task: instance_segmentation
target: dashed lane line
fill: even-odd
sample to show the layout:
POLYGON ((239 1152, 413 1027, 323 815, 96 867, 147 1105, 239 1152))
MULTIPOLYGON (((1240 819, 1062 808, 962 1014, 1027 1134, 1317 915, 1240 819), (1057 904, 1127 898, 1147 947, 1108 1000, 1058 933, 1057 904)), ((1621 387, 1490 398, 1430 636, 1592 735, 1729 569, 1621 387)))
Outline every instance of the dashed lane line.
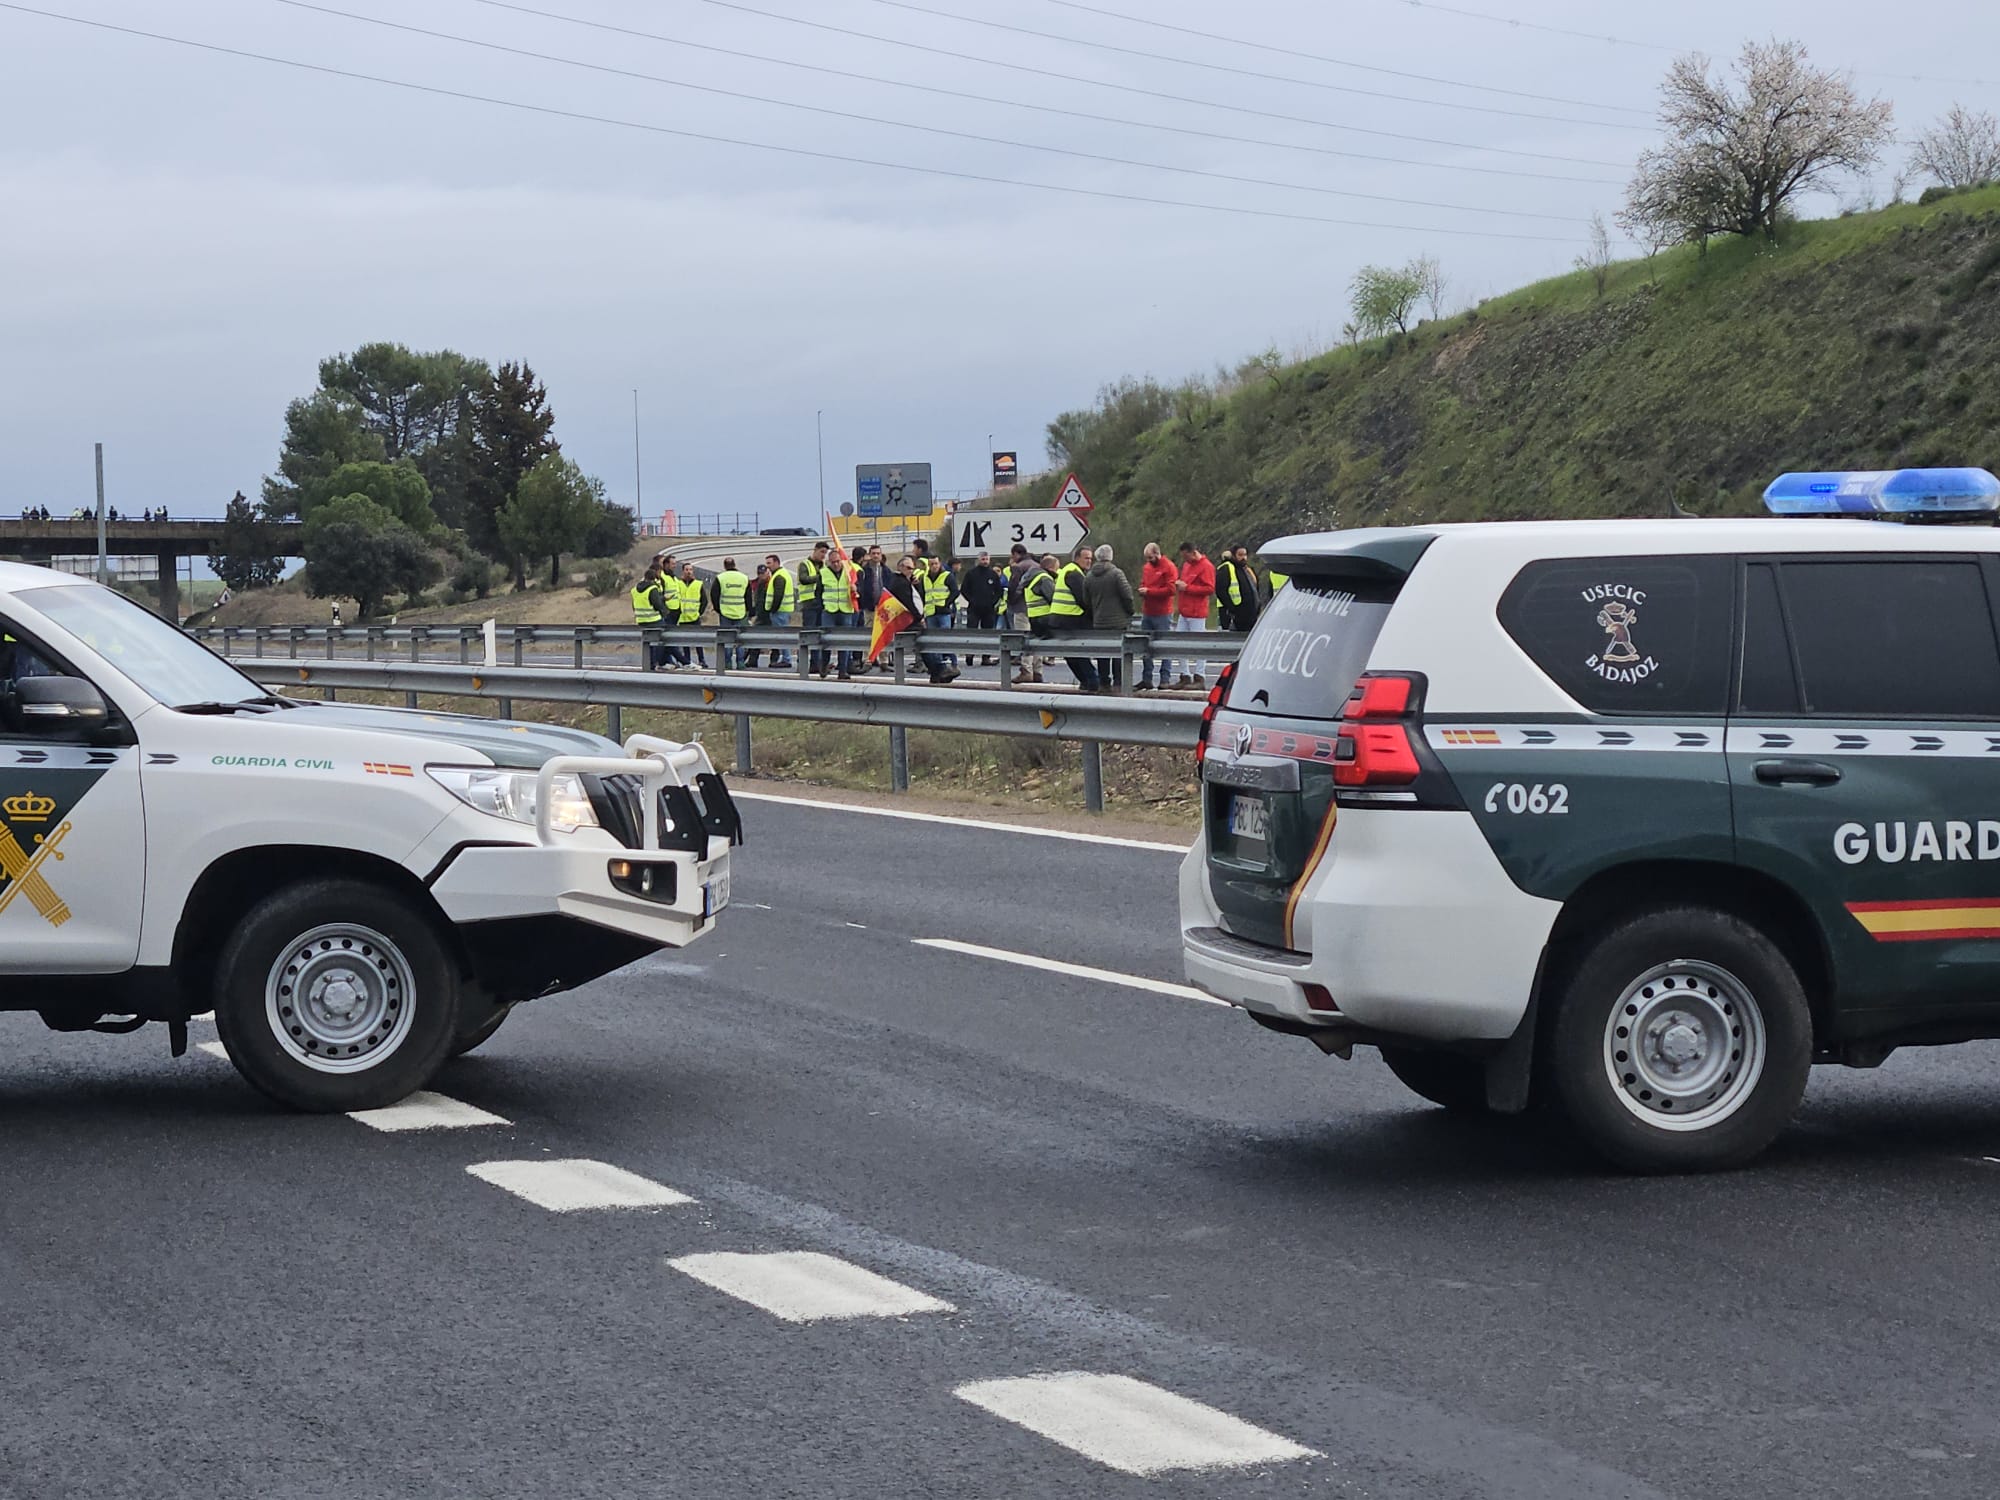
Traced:
POLYGON ((679 1272, 786 1321, 798 1323, 869 1317, 899 1317, 919 1313, 956 1311, 951 1304, 837 1258, 815 1252, 764 1253, 714 1252, 675 1257, 666 1263, 679 1272))
POLYGON ((1108 835, 1026 826, 1017 824, 906 810, 855 805, 812 799, 746 791, 732 786, 730 795, 739 801, 759 801, 807 808, 948 825, 956 827, 1026 835, 1135 850, 1185 855, 1190 845, 1130 839, 1108 835))
POLYGON ((1238 1468, 1320 1455, 1310 1449, 1220 1411, 1129 1376, 1073 1372, 973 1382, 956 1388, 957 1397, 1108 1467, 1133 1475, 1148 1476, 1174 1471, 1238 1468))
POLYGON ((912 938, 916 945, 1050 972, 1228 1008, 1230 1003, 1193 987, 996 948, 987 947, 952 939, 912 938))
POLYGON ((598 1209, 674 1206, 695 1202, 689 1195, 607 1163, 585 1159, 557 1160, 500 1160, 469 1165, 466 1172, 549 1211, 560 1213, 598 1209))
POLYGON ((386 1132, 400 1132, 510 1124, 505 1118, 437 1093, 419 1091, 397 1104, 377 1109, 349 1112, 349 1117, 373 1129, 386 1132))
POLYGON ((210 1056, 227 1061, 228 1057, 226 1049, 222 1043, 218 1041, 197 1043, 197 1050, 210 1056))

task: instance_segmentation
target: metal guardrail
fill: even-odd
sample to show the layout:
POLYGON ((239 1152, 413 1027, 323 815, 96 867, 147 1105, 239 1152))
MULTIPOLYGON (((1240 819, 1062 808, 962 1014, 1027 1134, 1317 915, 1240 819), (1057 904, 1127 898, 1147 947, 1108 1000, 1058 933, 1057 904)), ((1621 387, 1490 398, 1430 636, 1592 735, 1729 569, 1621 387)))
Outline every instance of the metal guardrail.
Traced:
MULTIPOLYGON (((630 670, 653 670, 641 643, 716 653, 712 662, 723 675, 766 668, 724 669, 724 648, 769 655, 791 654, 793 672, 806 679, 815 652, 867 652, 871 634, 865 629, 817 630, 765 628, 510 625, 496 627, 496 643, 517 667, 527 667, 529 651, 564 649, 576 671, 591 667, 590 655, 603 650, 630 650, 635 659, 630 670)), ((896 638, 894 663, 900 678, 918 653, 998 657, 1003 688, 1012 690, 1011 678, 1024 656, 1121 661, 1124 692, 1149 662, 1198 660, 1220 665, 1237 659, 1247 637, 1240 633, 1084 633, 1047 638, 1011 629, 905 631, 896 638)), ((366 660, 404 659, 421 663, 428 648, 454 649, 459 664, 469 664, 484 652, 484 626, 359 626, 198 627, 188 632, 232 656, 268 657, 279 650, 286 659, 337 659, 341 649, 361 649, 366 660)))
POLYGON ((1187 700, 1140 699, 1035 690, 966 689, 868 682, 836 683, 722 673, 667 674, 626 671, 468 666, 432 663, 332 661, 267 657, 247 663, 264 685, 285 690, 324 689, 330 698, 341 688, 403 693, 412 707, 420 694, 496 699, 507 717, 515 700, 604 706, 610 737, 622 740, 623 708, 712 713, 735 719, 736 770, 752 771, 750 719, 759 717, 886 726, 890 733, 892 788, 908 791, 907 728, 1079 742, 1083 748, 1085 802, 1090 811, 1103 811, 1101 745, 1106 742, 1192 749, 1204 706, 1187 700))

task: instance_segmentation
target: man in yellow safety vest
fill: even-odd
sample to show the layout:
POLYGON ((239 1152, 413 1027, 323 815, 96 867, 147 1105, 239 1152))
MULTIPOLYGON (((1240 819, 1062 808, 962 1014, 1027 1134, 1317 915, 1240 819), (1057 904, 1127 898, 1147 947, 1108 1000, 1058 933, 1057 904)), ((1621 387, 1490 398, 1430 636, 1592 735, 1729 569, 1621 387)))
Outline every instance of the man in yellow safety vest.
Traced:
MULTIPOLYGON (((751 579, 739 570, 733 557, 724 558, 723 567, 714 580, 714 593, 716 609, 721 625, 726 629, 741 629, 747 624, 749 615, 751 579)), ((740 663, 739 648, 726 644, 719 652, 722 670, 734 670, 740 663)))
MULTIPOLYGON (((777 553, 770 553, 765 560, 768 571, 764 608, 772 628, 792 629, 799 586, 797 578, 784 564, 777 553)), ((790 669, 794 661, 792 654, 785 650, 773 650, 771 664, 774 669, 790 669)))
MULTIPOLYGON (((644 632, 658 630, 663 620, 664 591, 657 565, 650 565, 630 590, 629 599, 636 625, 644 632)), ((665 649, 658 639, 646 643, 642 634, 642 648, 652 669, 656 670, 663 665, 665 649)))
MULTIPOLYGON (((1087 543, 1077 549, 1072 560, 1055 569, 1055 578, 1049 613, 1054 633, 1059 636, 1083 633, 1087 628, 1086 581, 1092 560, 1092 548, 1087 543)), ((1089 657, 1065 656, 1065 662, 1071 671, 1081 692, 1097 693, 1101 686, 1096 663, 1089 657)))

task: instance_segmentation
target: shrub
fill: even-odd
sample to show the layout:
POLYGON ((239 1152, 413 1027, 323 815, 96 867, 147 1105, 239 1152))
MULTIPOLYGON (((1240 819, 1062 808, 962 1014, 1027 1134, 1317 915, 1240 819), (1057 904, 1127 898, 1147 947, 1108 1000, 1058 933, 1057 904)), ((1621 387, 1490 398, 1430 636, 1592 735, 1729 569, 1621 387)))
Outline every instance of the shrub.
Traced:
POLYGON ((607 563, 590 570, 584 583, 590 595, 597 598, 609 598, 624 592, 624 573, 616 564, 607 563))

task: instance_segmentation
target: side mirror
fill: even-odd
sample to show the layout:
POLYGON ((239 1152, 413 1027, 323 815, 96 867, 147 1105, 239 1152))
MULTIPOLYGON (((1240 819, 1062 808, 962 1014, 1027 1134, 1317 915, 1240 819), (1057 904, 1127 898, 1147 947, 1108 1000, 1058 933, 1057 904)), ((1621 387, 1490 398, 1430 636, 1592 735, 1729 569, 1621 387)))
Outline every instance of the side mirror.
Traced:
POLYGON ((92 684, 80 678, 65 676, 35 676, 15 680, 13 696, 14 715, 24 731, 63 733, 100 727, 108 721, 110 713, 106 700, 92 684))

